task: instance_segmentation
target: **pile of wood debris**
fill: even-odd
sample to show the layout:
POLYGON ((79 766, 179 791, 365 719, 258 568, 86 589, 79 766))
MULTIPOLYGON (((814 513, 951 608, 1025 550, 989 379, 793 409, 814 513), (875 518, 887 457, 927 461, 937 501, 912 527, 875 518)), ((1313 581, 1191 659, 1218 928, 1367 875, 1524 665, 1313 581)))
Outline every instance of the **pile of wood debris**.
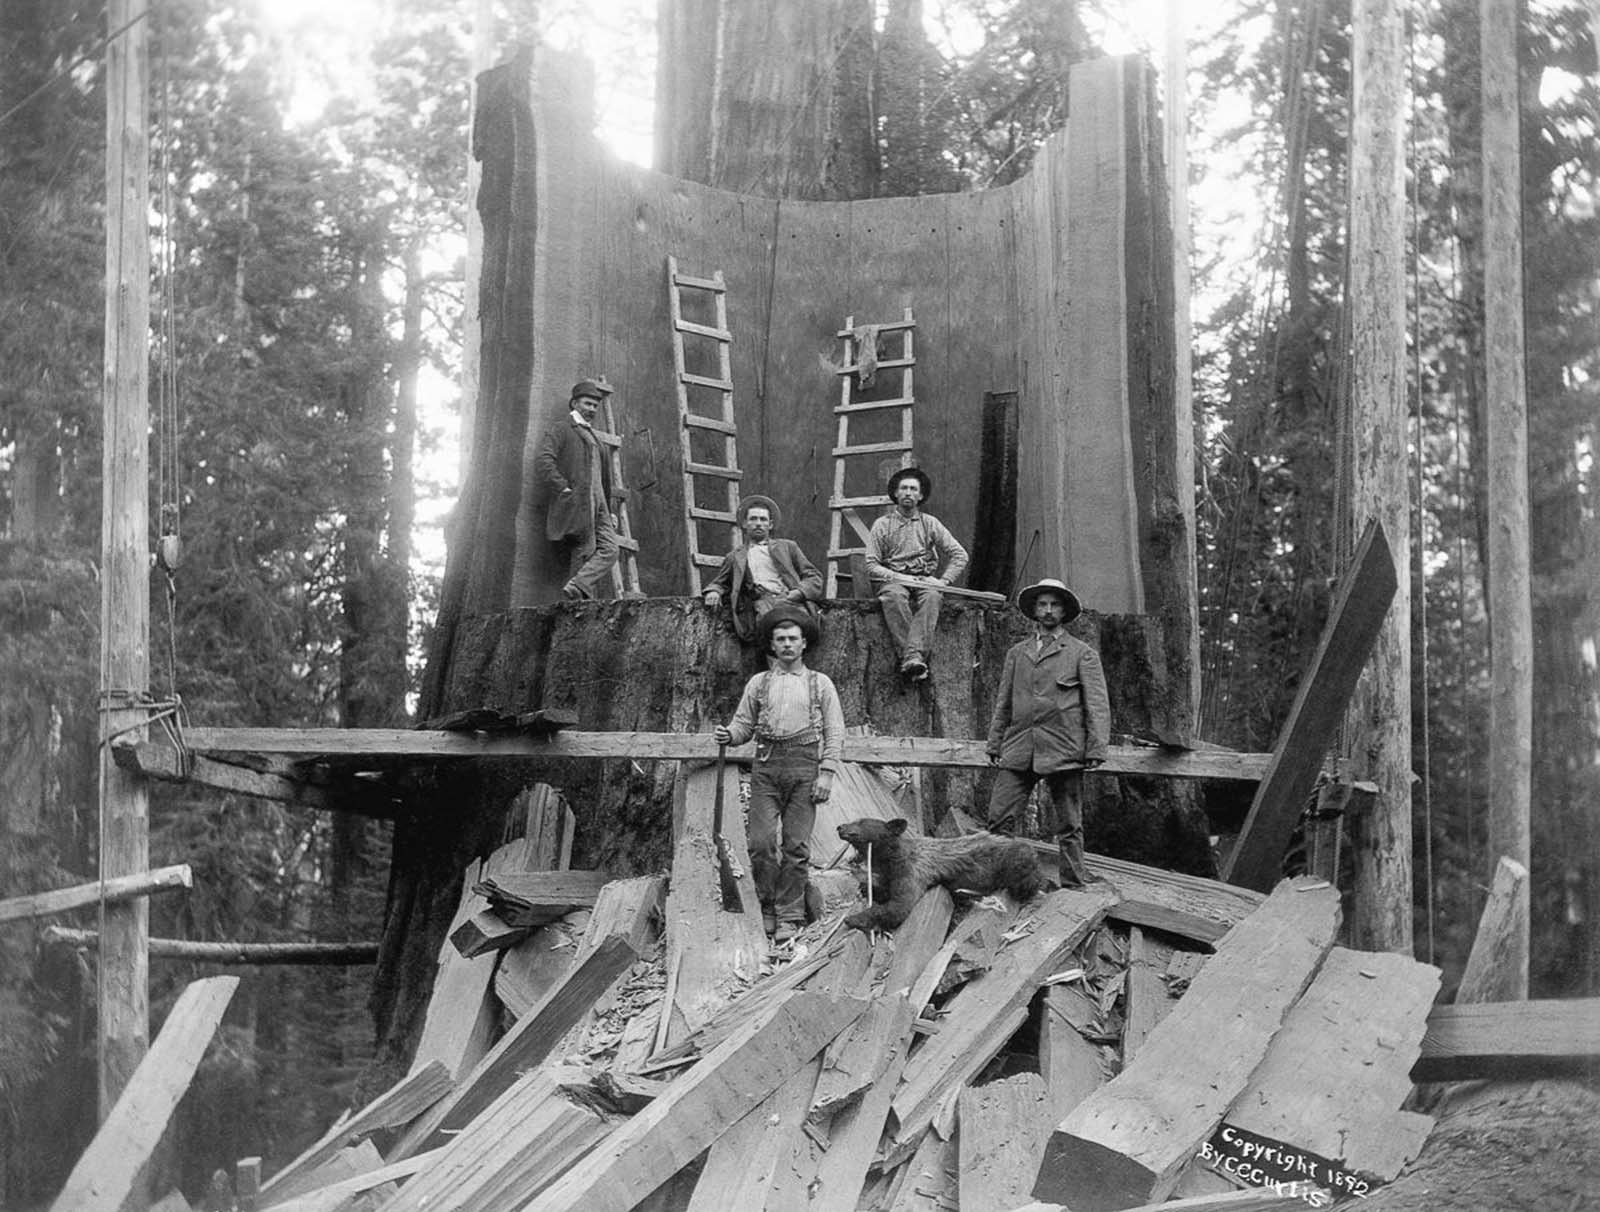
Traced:
MULTIPOLYGON (((844 927, 846 870, 823 872, 825 914, 781 953, 770 953, 748 875, 740 877, 740 912, 724 908, 711 834, 716 772, 680 772, 673 875, 617 880, 562 869, 570 852, 571 813, 548 787, 528 792, 525 833, 470 873, 411 1073, 387 1093, 346 1118, 243 1202, 284 1211, 496 1209, 958 1209, 1300 1208, 1359 1196, 1396 1176, 1421 1148, 1433 1121, 1404 1107, 1415 1080, 1449 1076, 1474 1046, 1433 1009, 1438 970, 1402 957, 1336 948, 1339 892, 1320 879, 1285 881, 1267 898, 1239 887, 1090 856, 1097 883, 1017 903, 930 890, 895 935, 870 937, 844 927)), ((842 778, 839 813, 898 810, 868 770, 842 778)), ((730 812, 723 827, 742 854, 743 824, 730 812)))

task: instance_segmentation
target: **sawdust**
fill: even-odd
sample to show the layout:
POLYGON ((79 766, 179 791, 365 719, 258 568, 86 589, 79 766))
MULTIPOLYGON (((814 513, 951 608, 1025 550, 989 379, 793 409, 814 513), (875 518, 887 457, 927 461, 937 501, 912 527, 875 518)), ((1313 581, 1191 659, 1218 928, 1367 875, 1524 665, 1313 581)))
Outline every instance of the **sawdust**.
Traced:
POLYGON ((1600 1209, 1600 1091, 1576 1081, 1541 1080, 1524 1082, 1462 1085, 1436 1113, 1438 1121, 1420 1157, 1395 1181, 1364 1200, 1341 1205, 1367 1212, 1512 1212, 1585 1212, 1600 1209))

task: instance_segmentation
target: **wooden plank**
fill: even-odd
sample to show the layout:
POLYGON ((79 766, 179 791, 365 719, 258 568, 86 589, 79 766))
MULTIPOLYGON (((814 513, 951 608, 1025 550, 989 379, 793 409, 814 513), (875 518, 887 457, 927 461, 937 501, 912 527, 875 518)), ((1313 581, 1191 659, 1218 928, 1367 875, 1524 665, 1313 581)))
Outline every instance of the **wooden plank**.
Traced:
POLYGON ((591 918, 591 910, 579 910, 555 923, 538 929, 502 955, 494 976, 494 991, 503 1008, 515 1019, 527 1013, 572 967, 578 942, 591 918))
POLYGON ((1151 963, 1149 943, 1136 925, 1130 929, 1128 960, 1124 990, 1125 1003, 1122 1054, 1124 1067, 1130 1063, 1150 1033, 1171 1008, 1165 984, 1151 963))
POLYGON ((676 987, 665 1042, 670 1045, 707 1023, 740 989, 754 982, 769 948, 748 862, 743 816, 738 810, 738 771, 730 766, 723 770, 725 803, 736 807, 723 813, 723 833, 736 859, 736 874, 742 913, 724 910, 712 825, 717 773, 716 767, 693 770, 680 766, 675 785, 675 820, 681 822, 674 852, 672 877, 666 900, 665 923, 668 971, 676 973, 676 987))
POLYGON ((895 1041, 908 1032, 914 1016, 905 998, 879 997, 873 999, 867 1011, 828 1047, 807 1116, 813 1122, 824 1122, 855 1101, 868 1089, 879 1082, 890 1059, 895 1041))
POLYGON ((599 1111, 591 1098, 562 1087, 563 1072, 536 1068, 520 1076, 446 1145, 436 1150, 395 1199, 383 1205, 386 1212, 417 1212, 448 1207, 455 1212, 490 1212, 519 1206, 606 1136, 615 1120, 599 1111))
POLYGON ((816 1061, 801 1066, 779 1088, 741 1118, 712 1145, 685 1212, 726 1212, 730 1209, 770 1207, 769 1195, 777 1172, 801 1133, 818 1068, 816 1061))
MULTIPOLYGON (((469 1122, 510 1087, 522 1073, 540 1064, 571 1027, 578 1023, 599 996, 640 957, 626 939, 612 935, 581 961, 533 1010, 517 1021, 472 1070, 459 1081, 458 1087, 425 1118, 437 1130, 457 1129, 469 1122)), ((406 1137, 407 1155, 432 1136, 413 1129, 406 1137)))
POLYGON ((190 1084, 240 979, 221 975, 194 982, 183 990, 157 1036, 51 1206, 53 1212, 118 1212, 134 1192, 135 1183, 159 1143, 173 1110, 190 1084))
POLYGON ((1269 1043, 1332 945, 1339 918, 1339 891, 1321 881, 1282 882, 1257 912, 1244 919, 1227 936, 1171 1013, 1151 1032, 1131 1065, 1067 1116, 1052 1133, 1033 1191, 1034 1197, 1088 1210, 1159 1200, 1169 1193, 1183 1167, 1208 1139, 1266 1051, 1269 1043))
MULTIPOLYGON (((184 734, 191 749, 208 754, 278 754, 300 759, 322 759, 345 767, 378 769, 399 760, 467 758, 715 760, 717 747, 710 733, 594 732, 566 730, 547 737, 513 736, 404 729, 193 728, 184 734)), ((1274 757, 1219 749, 1181 750, 1139 745, 1111 745, 1100 773, 1253 781, 1264 777, 1274 757)), ((976 768, 988 766, 984 740, 930 737, 846 736, 843 749, 844 760, 871 764, 976 768)), ((729 760, 748 762, 755 756, 753 743, 728 749, 729 760)), ((138 769, 144 769, 147 743, 125 747, 138 769)))
POLYGON ((409 1074, 368 1104, 337 1124, 265 1183, 261 1193, 275 1204, 323 1184, 305 1181, 347 1146, 373 1132, 405 1125, 443 1098, 451 1088, 451 1076, 443 1063, 437 1061, 409 1074))
POLYGON ((759 1104, 864 1011, 866 1003, 859 999, 833 999, 820 994, 796 993, 769 1014, 746 1024, 673 1083, 667 1093, 619 1128, 527 1206, 527 1212, 626 1212, 656 1187, 707 1148, 750 1109, 759 1104))
POLYGON ((0 922, 20 920, 64 912, 104 902, 119 903, 161 892, 190 889, 193 885, 192 871, 186 863, 144 872, 7 899, 0 902, 0 922))
MULTIPOLYGON (((294 1185, 294 1193, 285 1192, 282 1198, 268 1196, 264 1188, 259 1188, 253 1207, 263 1209, 289 1202, 298 1202, 302 1196, 319 1195, 319 1199, 306 1201, 313 1207, 319 1206, 332 1212, 346 1197, 325 1194, 330 1187, 338 1187, 353 1179, 360 1179, 384 1167, 384 1159, 371 1140, 362 1140, 357 1143, 340 1148, 318 1165, 315 1170, 299 1176, 294 1185)), ((395 1194, 392 1187, 388 1192, 375 1192, 374 1199, 395 1194)), ((381 1181, 372 1183, 368 1190, 384 1185, 381 1181)))
POLYGON ((1027 1201, 1043 1146, 1055 1122, 1051 1114, 1051 1101, 1043 1078, 1036 1073, 1026 1073, 962 1090, 959 1097, 959 1205, 962 1212, 1006 1212, 1027 1201))
POLYGON ((498 907, 502 903, 537 908, 542 906, 563 907, 563 914, 571 909, 594 905, 602 889, 613 880, 605 871, 557 870, 527 870, 490 874, 475 884, 474 891, 498 907))
POLYGON ((1062 985, 1053 985, 1044 990, 1044 1012, 1041 1024, 1039 1065, 1052 1105, 1053 1123, 1057 1123, 1105 1083, 1107 1076, 1100 1048, 1085 1039, 1074 1024, 1067 1002, 1075 992, 1062 985))
POLYGON ((123 738, 111 743, 112 757, 120 767, 136 770, 150 778, 171 782, 185 782, 225 792, 323 810, 348 808, 381 818, 393 815, 394 800, 379 788, 341 787, 336 795, 328 789, 273 770, 256 770, 187 751, 181 753, 165 742, 139 741, 123 738))
POLYGON ((1600 1075, 1600 998, 1437 1006, 1430 1012, 1419 1058, 1410 1075, 1414 1081, 1453 1081, 1486 1078, 1521 1078, 1565 1074, 1600 1075))
MULTIPOLYGON (((1429 1117, 1398 1109, 1412 1090, 1409 1072, 1419 1055, 1428 1014, 1439 987, 1439 970, 1393 953, 1358 952, 1336 947, 1329 953, 1315 979, 1291 1011, 1246 1086, 1227 1113, 1224 1123, 1337 1163, 1347 1170, 1389 1182, 1420 1150, 1433 1123, 1429 1117)), ((1284 1173, 1283 1182, 1298 1176, 1284 1173)))
POLYGON ((1222 872, 1224 880, 1265 891, 1275 885, 1280 875, 1284 853, 1382 626, 1398 587, 1393 558, 1380 521, 1372 520, 1339 583, 1334 602, 1309 670, 1301 680, 1291 711, 1278 737, 1270 769, 1262 778, 1242 829, 1222 872))
POLYGON ((363 1174, 326 1185, 281 1203, 270 1203, 266 1205, 270 1212, 345 1212, 349 1209, 362 1206, 353 1202, 365 1193, 374 1192, 374 1198, 388 1198, 377 1188, 409 1178, 434 1160, 436 1154, 430 1152, 389 1164, 363 1174))
POLYGON ((938 1108, 950 1091, 965 1083, 997 1053, 1024 1017, 1036 987, 1099 922, 1115 899, 1115 893, 1101 884, 1082 890, 1062 890, 1049 894, 1028 916, 1033 931, 1007 945, 985 976, 966 986, 952 998, 940 1029, 912 1058, 892 1105, 898 1124, 895 1136, 897 1147, 910 1146, 932 1122, 938 1108))
POLYGON ((526 869, 535 859, 536 840, 521 837, 497 849, 485 862, 472 864, 463 872, 463 886, 457 911, 441 947, 433 987, 411 1066, 413 1072, 436 1060, 443 1062, 452 1077, 461 1077, 485 1055, 498 1027, 497 1012, 488 993, 495 963, 493 956, 463 957, 451 944, 448 937, 473 915, 489 907, 486 899, 472 892, 472 886, 484 875, 526 869))
POLYGON ((873 1005, 884 1025, 878 1036, 885 1051, 876 1081, 867 1087, 859 1101, 840 1109, 829 1124, 827 1147, 817 1162, 811 1205, 820 1208, 854 1208, 881 1141, 893 1098, 905 1068, 914 1037, 912 1028, 916 1015, 906 992, 886 994, 873 1005))
POLYGON ((449 941, 459 954, 468 959, 509 949, 524 941, 536 927, 510 925, 491 909, 475 914, 450 933, 449 941))
MULTIPOLYGON (((256 966, 295 965, 357 966, 376 963, 379 947, 376 942, 330 943, 244 943, 153 938, 146 940, 149 958, 215 964, 256 966)), ((95 931, 52 926, 41 934, 43 943, 88 948, 98 948, 100 935, 95 931)))
POLYGON ((1528 935, 1528 870, 1512 858, 1501 856, 1498 860, 1489 895, 1484 906, 1455 999, 1456 1004, 1522 1000, 1526 990, 1526 942, 1528 935))
POLYGON ((1120 902, 1107 913, 1108 919, 1132 926, 1157 930, 1201 944, 1207 950, 1214 950, 1213 946, 1227 931, 1228 927, 1220 922, 1151 902, 1128 899, 1120 902))
POLYGON ((934 1131, 925 1132, 914 1154, 906 1164, 906 1172, 898 1191, 889 1206, 890 1212, 959 1212, 959 1168, 958 1139, 953 1136, 947 1138, 934 1131))

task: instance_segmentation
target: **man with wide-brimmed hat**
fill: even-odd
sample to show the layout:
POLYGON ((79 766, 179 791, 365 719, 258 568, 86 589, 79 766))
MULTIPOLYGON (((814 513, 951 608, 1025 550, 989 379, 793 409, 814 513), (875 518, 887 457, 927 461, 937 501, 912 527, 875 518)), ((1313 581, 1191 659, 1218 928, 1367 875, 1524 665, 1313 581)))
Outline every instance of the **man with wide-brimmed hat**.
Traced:
POLYGON ((777 944, 788 942, 804 927, 810 838, 815 822, 816 804, 829 798, 842 753, 843 714, 836 688, 829 677, 805 666, 804 653, 819 642, 818 625, 803 609, 786 603, 766 612, 757 623, 757 633, 773 658, 769 669, 750 678, 731 722, 713 730, 719 744, 736 745, 755 738, 756 758, 750 783, 749 840, 752 871, 766 926, 777 944))
POLYGON ((613 392, 604 382, 584 379, 573 387, 566 416, 553 420, 543 436, 535 463, 535 490, 545 506, 545 531, 565 578, 562 597, 571 600, 595 599, 600 584, 618 560, 618 543, 609 458, 593 429, 593 420, 603 399, 613 392))
POLYGON ((1066 627, 1082 610, 1077 597, 1062 581, 1048 577, 1023 589, 1018 596, 1019 610, 1036 622, 1036 635, 1009 648, 1000 677, 986 747, 991 763, 999 766, 986 815, 990 829, 1009 832, 1021 818, 1033 787, 1043 779, 1049 795, 1049 806, 1041 812, 1040 832, 1060 836, 1062 886, 1079 888, 1087 883, 1082 816, 1082 775, 1104 761, 1109 740, 1109 699, 1100 660, 1092 647, 1067 633, 1066 627))
POLYGON ((927 662, 942 602, 940 588, 954 583, 968 564, 968 553, 940 521, 920 508, 933 491, 931 477, 919 467, 907 466, 891 472, 885 488, 893 506, 871 526, 865 557, 867 571, 875 589, 900 662, 900 672, 914 681, 928 677, 927 662))
POLYGON ((781 522, 781 512, 775 500, 757 493, 740 500, 735 513, 743 533, 743 544, 729 553, 703 594, 703 602, 714 610, 726 598, 730 607, 735 633, 747 644, 755 638, 757 621, 769 611, 782 603, 797 606, 815 615, 814 603, 821 600, 825 588, 822 575, 794 540, 772 537, 781 522))

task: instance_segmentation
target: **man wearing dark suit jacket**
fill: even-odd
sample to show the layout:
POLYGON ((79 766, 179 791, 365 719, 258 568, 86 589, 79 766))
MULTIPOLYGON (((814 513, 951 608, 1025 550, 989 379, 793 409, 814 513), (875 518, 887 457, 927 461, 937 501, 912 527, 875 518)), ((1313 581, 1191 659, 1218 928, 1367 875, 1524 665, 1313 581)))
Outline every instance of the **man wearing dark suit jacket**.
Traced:
POLYGON ((1018 607, 1037 622, 1037 634, 1011 647, 1005 657, 986 746, 990 762, 999 767, 988 808, 989 828, 1015 827, 1037 782, 1045 781, 1050 805, 1041 811, 1040 833, 1060 836, 1060 881, 1063 887, 1083 887, 1089 880, 1085 863, 1081 800, 1083 772, 1103 763, 1109 740, 1109 699, 1100 660, 1093 648, 1067 633, 1066 625, 1082 611, 1077 597, 1061 581, 1046 578, 1020 592, 1018 607))
POLYGON ((585 379, 574 386, 567 415, 552 421, 542 439, 535 465, 536 486, 546 505, 546 537, 556 548, 558 561, 567 578, 561 592, 569 600, 594 599, 600 584, 618 559, 618 538, 611 506, 612 492, 609 457, 593 431, 593 419, 604 396, 611 394, 611 387, 585 379))
POLYGON ((703 595, 703 602, 714 609, 727 597, 736 633, 743 642, 754 641, 757 621, 776 605, 787 603, 802 608, 815 617, 815 603, 823 597, 824 584, 822 575, 793 540, 771 537, 781 519, 781 510, 771 498, 755 494, 740 501, 735 512, 744 535, 744 544, 730 552, 703 595))

